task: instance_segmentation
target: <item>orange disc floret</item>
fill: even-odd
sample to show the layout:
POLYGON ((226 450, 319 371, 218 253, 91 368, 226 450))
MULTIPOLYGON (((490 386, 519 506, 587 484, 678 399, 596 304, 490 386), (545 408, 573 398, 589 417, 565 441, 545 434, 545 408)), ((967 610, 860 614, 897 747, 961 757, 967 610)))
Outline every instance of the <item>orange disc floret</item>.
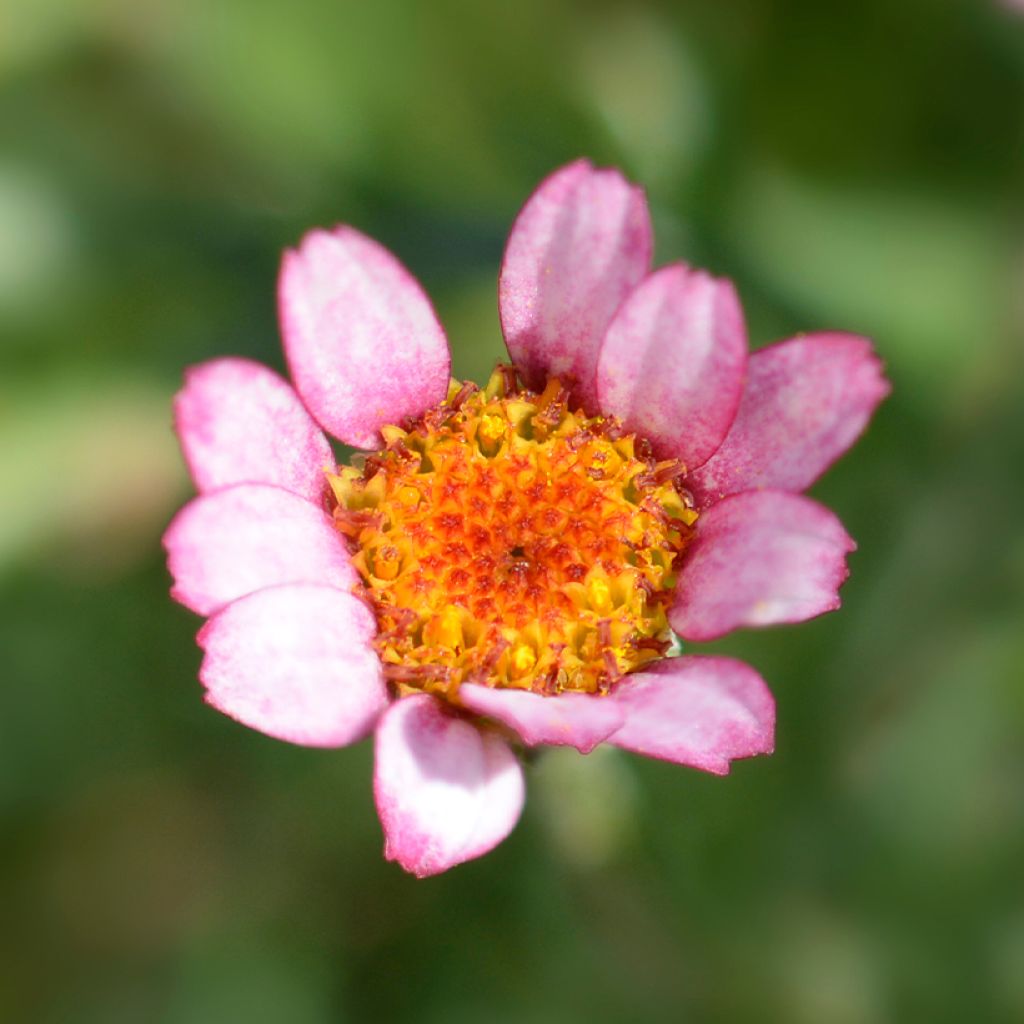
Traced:
POLYGON ((591 417, 568 408, 568 390, 552 378, 541 394, 519 388, 513 368, 499 366, 484 389, 453 381, 446 400, 406 428, 384 427, 385 448, 330 476, 334 520, 346 539, 379 628, 376 644, 386 675, 401 691, 423 690, 456 699, 459 683, 469 681, 541 692, 605 692, 616 679, 663 655, 672 641, 665 608, 675 582, 674 570, 691 537, 697 513, 687 493, 677 483, 684 469, 677 461, 655 461, 646 441, 626 432, 615 417, 591 417))

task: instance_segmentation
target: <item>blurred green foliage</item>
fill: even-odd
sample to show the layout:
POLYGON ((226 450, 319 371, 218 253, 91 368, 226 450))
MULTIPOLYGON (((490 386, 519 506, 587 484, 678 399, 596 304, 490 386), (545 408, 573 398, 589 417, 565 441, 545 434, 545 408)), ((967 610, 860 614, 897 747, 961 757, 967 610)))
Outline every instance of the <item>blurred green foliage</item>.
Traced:
POLYGON ((4 698, 0 726, 0 1020, 66 1024, 385 1021, 498 1022, 777 1021, 798 1024, 1024 1020, 1024 387, 1024 15, 991 0, 869 0, 850 6, 795 0, 684 3, 263 0, 6 0, 0 21, 0 589, 4 698), (842 613, 799 627, 739 635, 716 646, 753 662, 779 697, 778 754, 740 765, 724 780, 614 752, 545 755, 530 770, 530 799, 520 828, 491 856, 421 883, 385 863, 370 793, 370 746, 332 752, 293 748, 242 729, 201 704, 194 617, 170 602, 158 536, 189 490, 169 427, 169 403, 185 364, 231 352, 279 365, 273 287, 279 251, 312 225, 350 221, 391 247, 427 285, 451 334, 457 374, 481 379, 502 351, 493 297, 503 239, 516 209, 544 173, 581 154, 622 167, 649 187, 661 260, 685 258, 737 279, 757 345, 805 329, 842 328, 874 335, 896 390, 859 447, 816 488, 860 541, 842 613))

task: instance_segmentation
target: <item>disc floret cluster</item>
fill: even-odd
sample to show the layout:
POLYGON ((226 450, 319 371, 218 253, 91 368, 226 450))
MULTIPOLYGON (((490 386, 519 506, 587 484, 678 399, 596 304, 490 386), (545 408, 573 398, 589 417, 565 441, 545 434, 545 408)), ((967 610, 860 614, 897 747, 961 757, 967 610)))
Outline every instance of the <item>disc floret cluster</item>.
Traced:
POLYGON ((554 377, 540 394, 519 386, 513 367, 497 369, 484 389, 452 381, 447 399, 407 428, 384 427, 385 448, 330 476, 334 520, 349 542, 353 562, 378 621, 376 644, 385 676, 402 691, 423 690, 455 700, 463 680, 542 693, 606 693, 621 677, 664 655, 672 640, 666 611, 675 583, 675 570, 698 520, 692 497, 677 483, 685 469, 677 460, 657 460, 644 440, 628 432, 616 417, 591 417, 569 408, 569 391, 554 377))

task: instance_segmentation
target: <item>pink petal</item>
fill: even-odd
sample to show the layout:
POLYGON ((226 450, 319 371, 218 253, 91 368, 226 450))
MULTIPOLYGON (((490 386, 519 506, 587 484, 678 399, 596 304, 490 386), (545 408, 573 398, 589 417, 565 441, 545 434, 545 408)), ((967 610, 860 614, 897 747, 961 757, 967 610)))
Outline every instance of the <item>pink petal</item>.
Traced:
POLYGON ((313 230, 304 237, 298 249, 284 253, 279 282, 279 312, 286 356, 299 393, 312 413, 326 429, 346 443, 365 448, 381 448, 380 427, 418 416, 447 397, 451 361, 445 336, 429 301, 415 279, 389 251, 351 227, 338 226, 333 231, 313 230))
POLYGON ((285 583, 321 583, 349 591, 358 580, 342 538, 321 508, 281 488, 262 485, 241 485, 202 495, 183 507, 164 534, 169 568, 175 580, 171 596, 199 614, 209 615, 247 593, 285 583))
POLYGON ((459 701, 470 711, 495 719, 515 730, 527 745, 545 744, 574 746, 583 753, 587 753, 614 732, 622 724, 622 714, 618 707, 609 700, 585 694, 568 693, 555 696, 546 696, 523 690, 492 688, 477 684, 463 684, 459 690, 459 701))
POLYGON ((660 454, 682 460, 689 467, 700 465, 716 450, 726 435, 740 402, 747 351, 747 338, 742 309, 732 283, 679 263, 656 270, 629 295, 614 317, 600 353, 597 374, 598 397, 602 411, 619 416, 629 429, 648 437, 660 454))
POLYGON ((242 358, 226 358, 197 365, 186 372, 185 385, 174 400, 175 424, 191 474, 200 492, 240 483, 270 483, 311 499, 318 501, 325 488, 324 468, 337 468, 330 446, 289 385, 281 377, 263 365, 242 358))
POLYGON ((294 585, 262 590, 237 600, 209 620, 198 635, 198 642, 205 652, 199 676, 207 691, 206 700, 229 717, 275 738, 307 746, 339 747, 365 737, 388 703, 379 661, 371 645, 376 628, 372 613, 353 595, 322 586, 294 585))
POLYGON ((771 693, 756 671, 741 661, 717 656, 684 656, 660 661, 642 672, 624 678, 610 698, 620 705, 627 716, 624 726, 608 741, 615 745, 645 755, 723 775, 728 773, 731 760, 774 751, 775 706, 771 693))
POLYGON ((599 349, 606 329, 618 305, 649 269, 652 247, 652 232, 645 195, 613 169, 595 169, 587 160, 578 160, 549 176, 531 196, 516 219, 508 239, 499 281, 499 302, 502 327, 510 355, 532 388, 542 388, 547 375, 574 378, 576 397, 596 413, 595 377, 599 349))
POLYGON ((383 717, 376 734, 374 795, 385 835, 385 856, 420 877, 440 873, 459 863, 483 855, 505 838, 518 820, 524 802, 524 782, 521 767, 508 745, 495 733, 481 729, 451 712, 431 695, 416 695, 397 700, 383 717))
POLYGON ((853 443, 865 427, 877 405, 891 390, 869 340, 849 334, 823 333, 794 338, 753 353, 749 359, 747 383, 735 421, 722 446, 687 482, 703 505, 738 491, 768 487, 802 492, 853 443))
POLYGON ((683 561, 669 618, 673 628, 686 639, 697 641, 712 640, 740 626, 758 626, 802 621, 839 607, 838 589, 849 574, 844 557, 856 547, 833 512, 808 498, 782 491, 757 491, 733 495, 703 512, 698 522, 696 535, 683 561))

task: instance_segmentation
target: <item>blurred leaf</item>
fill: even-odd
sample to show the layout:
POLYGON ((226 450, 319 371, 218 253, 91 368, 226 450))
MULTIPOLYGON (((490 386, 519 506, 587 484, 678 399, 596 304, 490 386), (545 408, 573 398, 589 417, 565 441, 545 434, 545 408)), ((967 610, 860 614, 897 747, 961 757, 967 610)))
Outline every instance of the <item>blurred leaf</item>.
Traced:
POLYGON ((630 156, 637 176, 648 188, 677 180, 701 159, 708 145, 711 123, 710 99, 690 45, 681 34, 668 32, 666 24, 651 10, 633 6, 608 12, 608 16, 587 22, 575 43, 580 74, 580 97, 594 104, 614 138, 630 156))
POLYGON ((756 270, 787 301, 809 312, 807 330, 842 329, 873 336, 883 357, 891 362, 897 379, 906 378, 913 388, 913 401, 948 402, 951 391, 968 377, 988 369, 987 360, 998 358, 1007 309, 1005 240, 993 216, 919 194, 831 187, 802 180, 764 165, 745 174, 735 197, 729 223, 735 244, 756 270))
POLYGON ((0 569, 28 549, 59 549, 70 567, 107 574, 142 554, 168 517, 176 496, 184 490, 184 470, 170 427, 170 397, 166 390, 146 381, 118 378, 102 380, 91 375, 19 386, 9 378, 0 391, 0 479, 4 479, 3 515, 0 519, 0 569))
MULTIPOLYGON (((54 184, 29 167, 8 163, 0 165, 0 253, 0 318, 9 324, 33 322, 68 303, 68 290, 81 288, 79 271, 82 263, 81 243, 66 199, 54 184)), ((12 340, 12 332, 6 332, 5 342, 12 340)))
POLYGON ((637 810, 635 785, 628 756, 612 747, 600 746, 586 756, 566 747, 544 750, 530 773, 531 795, 538 803, 554 845, 569 864, 582 869, 592 869, 612 862, 631 839, 637 810))

